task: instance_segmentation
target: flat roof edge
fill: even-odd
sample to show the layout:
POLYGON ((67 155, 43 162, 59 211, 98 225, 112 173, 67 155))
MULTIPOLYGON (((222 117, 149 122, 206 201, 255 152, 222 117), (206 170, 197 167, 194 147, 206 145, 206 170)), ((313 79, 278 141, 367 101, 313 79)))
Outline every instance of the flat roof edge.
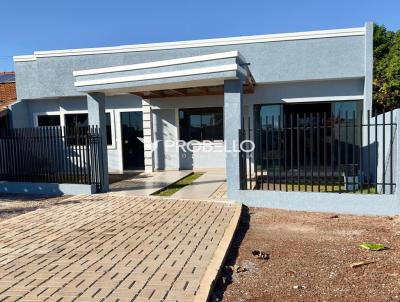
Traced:
POLYGON ((255 43, 284 41, 312 39, 352 36, 360 36, 365 35, 365 27, 361 27, 357 28, 352 28, 328 30, 275 34, 246 36, 211 39, 193 40, 173 42, 152 43, 146 44, 127 45, 110 47, 88 48, 45 51, 35 51, 33 55, 13 56, 15 62, 30 61, 36 60, 36 58, 49 57, 76 56, 83 55, 106 54, 128 52, 133 52, 159 50, 204 47, 255 43))
POLYGON ((216 53, 212 54, 196 56, 177 58, 175 59, 161 60, 150 62, 134 64, 109 67, 84 70, 73 71, 73 76, 79 76, 92 75, 117 72, 136 70, 169 66, 200 62, 222 59, 229 58, 239 58, 243 63, 245 60, 238 51, 230 51, 228 52, 216 53))
POLYGON ((19 56, 13 56, 13 61, 16 62, 21 62, 34 61, 36 60, 36 56, 34 55, 21 55, 19 56))

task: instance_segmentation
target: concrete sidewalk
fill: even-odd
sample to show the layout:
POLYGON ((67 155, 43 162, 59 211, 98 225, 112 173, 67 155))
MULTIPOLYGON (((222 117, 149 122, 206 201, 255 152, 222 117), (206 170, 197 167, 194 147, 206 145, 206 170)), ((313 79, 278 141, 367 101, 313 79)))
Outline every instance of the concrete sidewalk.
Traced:
POLYGON ((183 188, 174 194, 171 196, 175 198, 190 199, 208 199, 226 182, 226 177, 225 170, 210 170, 194 181, 189 185, 183 188))

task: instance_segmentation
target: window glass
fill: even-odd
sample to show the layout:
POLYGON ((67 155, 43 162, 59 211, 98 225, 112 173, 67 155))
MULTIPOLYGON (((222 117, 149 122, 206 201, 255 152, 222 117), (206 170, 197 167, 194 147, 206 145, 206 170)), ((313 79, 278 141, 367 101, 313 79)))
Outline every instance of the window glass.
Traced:
POLYGON ((67 128, 76 128, 87 127, 88 125, 88 114, 66 114, 65 117, 65 124, 67 128))
POLYGON ((355 122, 357 125, 360 121, 362 108, 362 101, 347 101, 343 102, 336 102, 332 103, 333 110, 333 114, 337 123, 338 119, 339 121, 339 116, 342 121, 346 120, 346 114, 347 116, 347 122, 351 123, 355 122))
MULTIPOLYGON (((72 132, 73 133, 77 133, 83 129, 83 132, 88 126, 88 114, 84 113, 80 114, 66 114, 65 117, 65 124, 68 130, 67 130, 71 137, 72 132)), ((111 118, 110 113, 106 113, 106 129, 107 145, 112 145, 112 135, 111 118)), ((69 144, 82 144, 85 143, 78 140, 80 139, 75 139, 71 138, 69 144)))
POLYGON ((112 145, 112 132, 111 121, 111 117, 110 113, 106 113, 106 131, 107 145, 112 145))
POLYGON ((256 114, 256 118, 259 120, 256 120, 256 125, 261 125, 262 129, 266 127, 267 121, 269 126, 272 126, 272 121, 277 128, 279 120, 282 118, 282 105, 257 105, 255 106, 256 114))
POLYGON ((39 127, 54 126, 60 126, 60 116, 58 115, 39 115, 38 118, 38 125, 39 127))
POLYGON ((219 140, 223 140, 223 109, 218 107, 214 108, 209 108, 183 109, 179 111, 180 125, 180 138, 185 141, 196 140, 201 141, 208 140, 212 141, 219 140))

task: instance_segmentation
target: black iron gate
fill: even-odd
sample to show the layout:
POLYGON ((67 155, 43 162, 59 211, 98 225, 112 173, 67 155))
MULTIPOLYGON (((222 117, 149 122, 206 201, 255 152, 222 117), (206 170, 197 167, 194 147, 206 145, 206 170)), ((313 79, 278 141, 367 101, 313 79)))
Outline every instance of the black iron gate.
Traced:
POLYGON ((393 194, 396 187, 394 165, 397 160, 396 151, 397 124, 394 120, 393 111, 373 115, 368 111, 365 116, 360 112, 345 112, 333 117, 329 117, 325 114, 291 114, 268 118, 258 127, 251 128, 250 121, 239 132, 239 140, 246 150, 251 150, 251 144, 256 148, 250 152, 240 151, 240 181, 241 189, 249 189, 287 191, 355 193, 370 193, 393 194))

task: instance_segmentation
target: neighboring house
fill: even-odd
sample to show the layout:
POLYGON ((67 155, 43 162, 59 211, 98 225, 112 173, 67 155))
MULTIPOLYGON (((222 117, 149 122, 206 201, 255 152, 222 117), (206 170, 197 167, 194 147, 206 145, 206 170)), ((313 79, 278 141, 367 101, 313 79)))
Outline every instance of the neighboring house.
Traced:
MULTIPOLYGON (((109 172, 120 173, 131 170, 144 170, 148 172, 161 170, 226 168, 228 185, 228 198, 268 205, 267 192, 243 191, 242 174, 238 152, 224 152, 224 142, 228 149, 238 145, 240 128, 262 127, 267 117, 279 119, 282 114, 310 113, 329 116, 331 122, 345 117, 335 116, 343 109, 358 112, 372 110, 372 73, 373 23, 367 23, 365 27, 344 29, 190 41, 36 52, 32 55, 14 57, 17 82, 18 103, 12 106, 12 127, 73 126, 99 125, 107 142, 103 146, 104 161, 109 172), (176 147, 173 142, 197 140, 196 146, 200 147, 208 141, 209 151, 193 151, 176 147), (144 145, 136 137, 143 137, 144 145)), ((274 194, 275 201, 282 207, 305 208, 284 204, 290 196, 274 194)), ((325 194, 324 200, 335 200, 338 194, 325 194)), ((362 120, 360 115, 348 119, 349 123, 362 120)), ((315 201, 308 209, 319 209, 319 204, 315 201)))
POLYGON ((15 102, 17 98, 16 96, 15 79, 15 72, 0 72, 0 128, 7 128, 8 124, 8 106, 15 102))

